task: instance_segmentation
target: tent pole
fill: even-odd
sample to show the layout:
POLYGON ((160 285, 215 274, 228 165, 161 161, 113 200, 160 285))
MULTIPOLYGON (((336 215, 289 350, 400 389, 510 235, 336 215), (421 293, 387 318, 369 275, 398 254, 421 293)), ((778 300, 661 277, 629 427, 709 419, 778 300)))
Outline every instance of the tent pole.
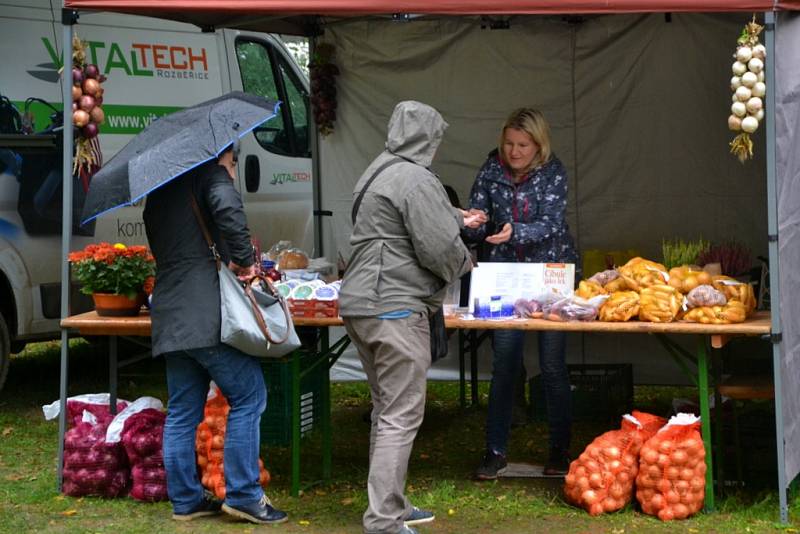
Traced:
POLYGON ((768 235, 771 324, 775 405, 778 481, 780 512, 780 521, 784 524, 788 523, 787 487, 785 459, 784 426, 782 403, 782 364, 780 339, 781 329, 780 315, 781 301, 779 287, 780 278, 779 269, 777 196, 775 110, 776 101, 775 42, 775 26, 776 20, 774 12, 765 12, 765 45, 767 50, 766 63, 766 143, 767 177, 768 235))
MULTIPOLYGON (((77 21, 77 11, 62 9, 62 48, 63 52, 62 73, 63 135, 62 152, 62 234, 60 314, 62 320, 69 315, 70 269, 67 257, 71 247, 72 213, 72 161, 73 133, 71 108, 72 98, 72 44, 73 26, 77 21)), ((68 375, 68 331, 62 327, 61 333, 59 434, 57 484, 59 493, 62 488, 63 476, 64 442, 67 412, 66 406, 68 375)))
MULTIPOLYGON (((320 150, 319 134, 312 110, 311 108, 308 115, 312 163, 312 206, 314 234, 314 257, 323 257, 323 224, 325 215, 323 214, 321 204, 320 150)), ((309 55, 310 61, 313 61, 316 47, 316 35, 309 36, 309 55)))

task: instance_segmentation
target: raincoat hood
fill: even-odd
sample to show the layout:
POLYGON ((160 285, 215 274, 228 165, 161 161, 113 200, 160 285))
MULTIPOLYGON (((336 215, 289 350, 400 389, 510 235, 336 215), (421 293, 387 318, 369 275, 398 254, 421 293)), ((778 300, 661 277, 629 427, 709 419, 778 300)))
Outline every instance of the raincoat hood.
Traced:
POLYGON ((414 101, 404 101, 397 104, 389 121, 386 148, 389 152, 410 160, 425 167, 430 166, 445 131, 449 125, 435 109, 425 104, 414 101))

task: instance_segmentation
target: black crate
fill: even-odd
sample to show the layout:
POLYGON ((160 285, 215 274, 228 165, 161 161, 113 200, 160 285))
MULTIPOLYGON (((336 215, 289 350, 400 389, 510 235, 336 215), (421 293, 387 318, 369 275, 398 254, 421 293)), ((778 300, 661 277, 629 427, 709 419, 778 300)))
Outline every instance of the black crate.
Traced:
MULTIPOLYGON (((572 412, 574 420, 616 420, 631 410, 633 405, 632 364, 570 364, 568 368, 572 393, 572 412)), ((537 375, 529 380, 529 415, 532 420, 543 421, 547 419, 546 404, 541 375, 537 375)))

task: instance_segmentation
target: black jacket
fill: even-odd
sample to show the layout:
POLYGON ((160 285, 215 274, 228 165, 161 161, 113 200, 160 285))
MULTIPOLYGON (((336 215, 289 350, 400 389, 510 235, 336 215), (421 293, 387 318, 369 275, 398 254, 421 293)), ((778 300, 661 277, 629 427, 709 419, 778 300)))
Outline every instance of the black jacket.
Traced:
POLYGON ((226 170, 212 161, 195 169, 148 195, 144 212, 144 219, 148 240, 157 264, 156 280, 152 303, 152 352, 154 356, 167 352, 212 346, 220 343, 220 314, 219 285, 214 261, 191 206, 189 191, 193 191, 205 219, 206 224, 226 263, 231 260, 245 268, 253 263, 252 246, 240 195, 226 170))

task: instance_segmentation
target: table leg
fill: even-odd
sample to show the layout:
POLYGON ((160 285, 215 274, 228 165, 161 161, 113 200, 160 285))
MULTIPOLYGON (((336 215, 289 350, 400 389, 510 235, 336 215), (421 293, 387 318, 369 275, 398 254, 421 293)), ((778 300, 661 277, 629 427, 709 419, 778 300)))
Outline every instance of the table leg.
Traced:
MULTIPOLYGON (((325 362, 324 366, 323 381, 321 392, 321 399, 322 411, 321 415, 322 443, 322 475, 323 479, 327 484, 330 480, 332 472, 332 436, 331 413, 330 372, 330 366, 325 362)), ((320 354, 328 359, 329 345, 329 337, 328 328, 322 327, 320 334, 320 354)))
POLYGON ((117 412, 117 391, 118 357, 118 336, 113 335, 109 337, 109 391, 110 413, 115 416, 117 412))
POLYGON ((291 360, 291 391, 290 395, 291 403, 291 429, 292 433, 291 442, 291 455, 292 459, 291 478, 291 487, 290 494, 295 497, 299 496, 300 480, 300 391, 300 351, 296 350, 292 353, 291 360))
POLYGON ((67 407, 68 361, 68 354, 69 352, 67 331, 62 329, 61 336, 60 387, 59 432, 57 477, 57 491, 61 492, 63 480, 64 452, 64 439, 66 431, 67 407))
POLYGON ((459 367, 459 396, 460 406, 463 411, 466 407, 466 395, 465 362, 465 339, 466 337, 462 329, 458 329, 458 345, 459 367))
POLYGON ((699 399, 701 415, 701 431, 706 453, 706 464, 705 511, 713 511, 715 507, 714 497, 713 476, 713 467, 711 435, 710 414, 709 406, 708 367, 706 341, 705 337, 701 337, 698 342, 697 353, 697 367, 698 377, 699 399))
POLYGON ((724 414, 722 403, 722 397, 717 386, 721 383, 722 369, 722 364, 720 356, 720 351, 725 349, 712 350, 712 362, 711 369, 713 377, 714 403, 714 407, 715 421, 714 430, 716 445, 716 453, 717 461, 715 467, 716 472, 717 488, 720 494, 723 495, 725 491, 725 474, 724 470, 725 448, 723 432, 724 426, 723 424, 724 414))
POLYGON ((470 350, 471 395, 472 407, 474 408, 478 407, 479 403, 478 392, 478 351, 477 332, 474 330, 470 330, 469 336, 470 350))

